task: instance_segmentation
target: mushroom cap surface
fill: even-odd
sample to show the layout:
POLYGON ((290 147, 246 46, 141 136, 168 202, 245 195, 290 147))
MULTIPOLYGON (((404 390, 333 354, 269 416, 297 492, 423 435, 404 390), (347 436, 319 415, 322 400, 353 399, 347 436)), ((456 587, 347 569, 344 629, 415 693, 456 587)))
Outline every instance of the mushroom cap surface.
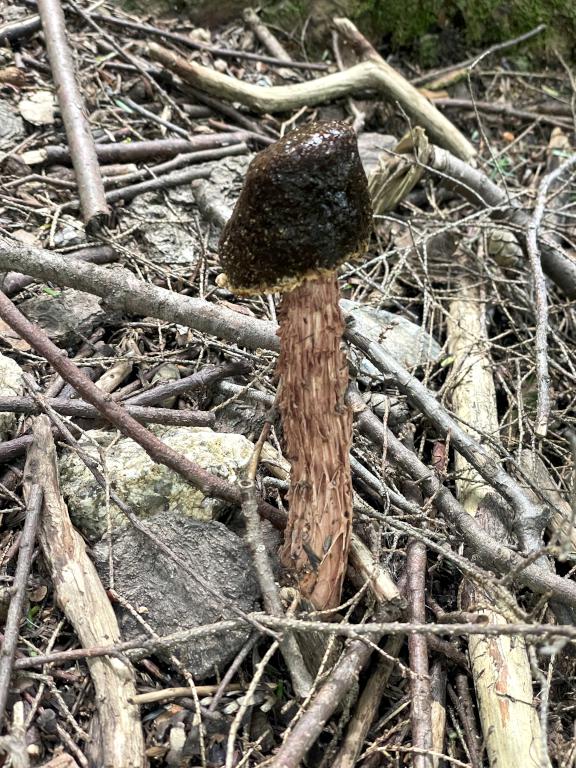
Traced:
POLYGON ((229 289, 241 295, 290 290, 304 281, 334 270, 342 263, 363 255, 367 248, 371 226, 372 210, 367 181, 359 155, 355 133, 347 124, 331 121, 310 124, 294 131, 259 153, 250 164, 243 187, 232 214, 221 235, 219 250, 229 289))

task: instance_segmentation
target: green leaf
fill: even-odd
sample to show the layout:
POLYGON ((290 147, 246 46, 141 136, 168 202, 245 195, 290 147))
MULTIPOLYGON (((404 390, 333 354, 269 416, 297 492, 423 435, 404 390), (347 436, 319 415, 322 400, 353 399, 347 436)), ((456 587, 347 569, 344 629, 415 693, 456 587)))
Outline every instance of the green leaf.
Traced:
POLYGON ((55 298, 61 295, 61 291, 51 288, 47 286, 42 286, 42 288, 43 292, 55 298))

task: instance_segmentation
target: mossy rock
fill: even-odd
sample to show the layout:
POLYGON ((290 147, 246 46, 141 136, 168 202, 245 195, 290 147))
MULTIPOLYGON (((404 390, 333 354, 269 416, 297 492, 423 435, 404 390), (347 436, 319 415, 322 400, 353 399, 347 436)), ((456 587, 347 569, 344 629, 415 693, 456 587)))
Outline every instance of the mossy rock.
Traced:
POLYGON ((141 13, 173 16, 177 14, 182 18, 210 29, 242 18, 242 10, 248 6, 261 7, 264 21, 297 35, 307 21, 307 39, 316 50, 310 52, 317 55, 328 42, 331 20, 338 16, 349 16, 374 43, 387 43, 387 50, 409 49, 413 59, 418 59, 424 67, 464 57, 471 46, 482 47, 520 35, 545 22, 548 26, 546 33, 538 37, 529 46, 539 53, 557 46, 566 53, 573 55, 576 38, 576 3, 572 0, 480 0, 472 3, 467 0, 368 0, 263 0, 257 4, 254 0, 222 0, 218 3, 208 0, 124 0, 122 6, 141 13))

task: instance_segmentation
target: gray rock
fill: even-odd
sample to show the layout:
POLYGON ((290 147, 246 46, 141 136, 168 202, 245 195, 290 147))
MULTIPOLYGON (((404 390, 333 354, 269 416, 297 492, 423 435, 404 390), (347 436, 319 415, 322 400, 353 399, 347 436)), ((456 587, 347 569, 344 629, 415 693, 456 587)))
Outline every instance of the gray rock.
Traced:
MULTIPOLYGON (((424 365, 428 362, 435 362, 440 358, 442 349, 438 342, 423 329, 405 318, 387 311, 360 304, 347 300, 341 300, 340 305, 348 318, 354 318, 354 328, 363 335, 373 341, 382 344, 386 350, 407 368, 424 365)), ((380 372, 356 349, 352 347, 350 355, 362 375, 381 377, 380 372)))
POLYGON ((110 314, 102 309, 99 298, 90 294, 72 289, 65 289, 53 295, 43 292, 20 303, 18 307, 29 320, 38 324, 57 345, 64 346, 69 346, 80 342, 85 337, 90 335, 94 329, 104 323, 109 323, 114 321, 110 314))
POLYGON ((219 228, 223 227, 231 215, 232 211, 240 192, 248 166, 253 155, 242 156, 225 158, 213 164, 210 179, 199 180, 192 185, 196 202, 203 216, 207 218, 219 228))
MULTIPOLYGON (((159 550, 145 537, 133 528, 121 531, 113 543, 114 582, 116 591, 136 609, 159 636, 237 616, 230 609, 230 603, 246 612, 257 610, 259 592, 250 557, 241 539, 220 523, 194 521, 175 511, 157 513, 147 521, 147 527, 196 573, 225 599, 224 603, 218 600, 159 550)), ((180 646, 175 653, 197 680, 212 675, 215 670, 221 671, 231 661, 248 637, 251 630, 247 627, 217 636, 209 635, 180 646)), ((126 640, 143 634, 143 628, 128 611, 119 607, 117 611, 121 630, 126 640)), ((101 542, 93 550, 94 560, 105 585, 108 579, 108 543, 101 542)))
POLYGON ((24 122, 20 115, 18 114, 7 100, 0 99, 0 147, 6 149, 13 148, 13 145, 23 138, 25 134, 24 122))
POLYGON ((86 243, 87 239, 85 229, 79 221, 71 216, 64 215, 59 219, 57 228, 54 237, 54 243, 55 247, 62 247, 75 245, 80 247, 86 243))
POLYGON ((191 269, 201 254, 199 238, 191 225, 181 222, 190 220, 190 210, 193 203, 192 190, 188 187, 181 187, 171 197, 172 205, 168 207, 155 191, 135 198, 128 210, 142 221, 138 231, 146 257, 159 264, 182 264, 191 269))

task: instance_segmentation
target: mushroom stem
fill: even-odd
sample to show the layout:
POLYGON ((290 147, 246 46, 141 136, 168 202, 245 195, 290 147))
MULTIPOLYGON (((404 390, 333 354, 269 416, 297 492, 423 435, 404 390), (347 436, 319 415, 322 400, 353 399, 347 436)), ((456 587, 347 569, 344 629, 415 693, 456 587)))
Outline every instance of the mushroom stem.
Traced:
POLYGON ((305 281, 282 297, 279 332, 281 347, 278 370, 281 376, 279 407, 282 418, 287 457, 291 464, 288 525, 281 557, 283 564, 296 574, 301 590, 319 610, 334 608, 339 604, 347 560, 351 531, 353 498, 349 456, 352 438, 352 414, 344 399, 348 378, 347 360, 341 345, 345 322, 339 307, 339 289, 336 275, 331 271, 305 281))

